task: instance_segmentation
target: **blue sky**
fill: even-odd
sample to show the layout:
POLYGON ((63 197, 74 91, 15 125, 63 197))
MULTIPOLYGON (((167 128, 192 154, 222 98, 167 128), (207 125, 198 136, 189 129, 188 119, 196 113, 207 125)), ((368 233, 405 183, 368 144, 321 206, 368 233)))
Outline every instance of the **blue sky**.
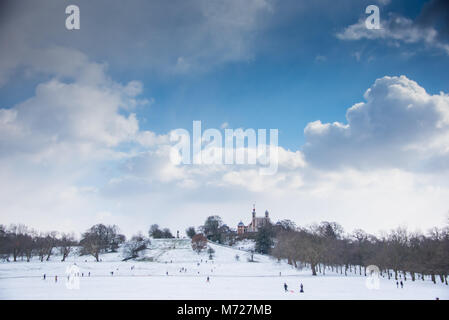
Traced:
MULTIPOLYGON (((439 109, 438 94, 449 91, 449 39, 446 7, 443 1, 392 0, 372 1, 302 1, 261 0, 224 2, 195 0, 191 2, 131 1, 126 6, 120 1, 75 1, 7 1, 3 2, 0 37, 0 107, 6 120, 2 124, 6 133, 4 144, 0 145, 3 155, 12 154, 4 159, 5 179, 10 176, 11 168, 67 182, 62 188, 74 191, 80 209, 90 200, 92 213, 77 224, 66 222, 52 227, 81 229, 94 222, 96 214, 115 223, 122 223, 128 231, 134 231, 133 218, 143 222, 148 199, 156 198, 155 211, 179 212, 169 201, 170 183, 204 185, 208 179, 217 181, 217 192, 225 196, 211 205, 202 203, 181 187, 177 192, 190 200, 178 200, 184 211, 199 210, 193 224, 199 224, 209 213, 227 211, 230 225, 238 221, 242 210, 260 198, 261 206, 292 212, 293 199, 302 199, 307 212, 283 214, 278 216, 309 223, 322 219, 342 221, 349 229, 358 226, 371 227, 371 223, 355 219, 361 204, 350 204, 352 197, 344 193, 337 199, 328 199, 329 208, 317 208, 320 200, 309 200, 332 180, 337 191, 350 182, 333 182, 333 174, 345 176, 348 169, 371 187, 376 184, 366 174, 381 170, 400 170, 401 182, 408 184, 400 192, 420 192, 419 187, 426 185, 446 189, 447 185, 429 176, 420 176, 424 171, 439 175, 445 166, 447 149, 440 131, 429 142, 426 127, 416 139, 426 145, 439 144, 430 156, 416 156, 416 160, 401 162, 397 159, 415 159, 413 155, 398 154, 379 162, 375 155, 415 147, 414 141, 392 146, 385 139, 404 141, 400 130, 387 130, 365 141, 367 157, 362 160, 355 150, 353 156, 361 163, 352 163, 350 145, 357 149, 356 138, 346 141, 347 133, 323 136, 319 128, 305 136, 304 130, 312 122, 349 124, 345 114, 355 103, 365 102, 364 93, 370 88, 375 89, 376 79, 405 75, 407 80, 393 79, 406 88, 416 91, 413 81, 435 99, 435 108, 439 109), (156 177, 161 170, 144 166, 141 157, 163 149, 162 144, 131 147, 143 133, 154 134, 162 140, 172 129, 183 128, 192 131, 192 120, 201 120, 204 128, 220 128, 224 122, 231 128, 279 128, 279 144, 296 163, 306 161, 291 172, 281 172, 277 182, 259 180, 242 171, 227 172, 221 177, 212 176, 200 177, 173 169, 173 177, 156 177), (59 116, 58 91, 53 85, 66 85, 68 96, 81 85, 87 98, 96 92, 115 102, 115 93, 126 95, 111 112, 110 106, 91 119, 89 113, 71 113, 76 104, 59 116), (254 184, 266 183, 274 188, 272 195, 284 189, 275 183, 297 176, 301 183, 284 186, 290 197, 274 196, 270 199, 256 187, 245 190, 244 196, 236 200, 235 195, 241 192, 239 179, 253 179, 254 184), (72 145, 77 148, 81 145, 102 153, 81 163, 41 156, 59 152, 57 148, 72 145), (370 4, 378 4, 383 31, 358 29, 358 24, 366 18, 365 9, 370 4), (64 8, 71 3, 79 5, 81 13, 81 30, 69 31, 64 28, 64 8), (122 131, 111 133, 110 123, 105 123, 105 131, 84 128, 86 123, 93 124, 110 115, 113 125, 127 122, 122 131), (22 141, 8 136, 13 129, 43 138, 31 147, 22 141), (147 200, 123 198, 112 206, 109 194, 125 195, 129 189, 147 195, 147 200), (316 158, 333 156, 340 169, 329 170, 316 158), (128 94, 127 84, 139 82, 138 95, 128 94), (55 124, 61 120, 81 119, 79 128, 73 123, 55 124), (341 154, 335 154, 327 143, 341 145, 341 154), (17 149, 31 158, 15 158, 17 149), (328 210, 339 203, 342 207, 334 214, 328 210), (116 182, 126 180, 125 185, 117 187, 116 182), (144 168, 141 173, 128 168, 144 168), (237 205, 230 207, 227 203, 234 200, 237 205), (51 120, 44 119, 49 111, 51 120), (94 195, 84 190, 96 190, 94 195), (304 151, 306 143, 313 144, 304 151)), ((397 224, 421 225, 424 218, 411 208, 396 220, 372 226, 373 230, 392 227, 397 224)), ((45 227, 45 223, 26 215, 26 208, 15 205, 4 209, 17 215, 20 221, 45 227)), ((433 218, 426 222, 428 226, 440 223, 447 211, 444 203, 433 200, 437 204, 433 218)), ((28 188, 38 182, 22 176, 15 196, 25 196, 28 188)), ((36 206, 38 212, 57 212, 59 205, 50 201, 36 206)), ((148 220, 158 220, 174 228, 180 228, 174 218, 160 218, 155 212, 148 220)), ((368 112, 373 118, 383 106, 373 103, 368 112)), ((394 90, 395 84, 385 79, 378 86, 394 90)), ((385 111, 385 122, 403 113, 389 113, 385 111)), ((4 212, 4 221, 15 222, 13 214, 4 212)), ((379 95, 372 96, 375 101, 387 99, 379 88, 379 95)), ((388 216, 389 199, 380 209, 388 216)), ((423 208, 432 196, 418 200, 423 208)), ((381 171, 377 176, 395 176, 391 172, 381 171)), ((409 121, 401 132, 407 132, 414 122, 409 121)), ((150 163, 164 163, 151 157, 150 163)), ((361 186, 354 184, 351 188, 358 191, 361 186)))
MULTIPOLYGON (((154 71, 152 66, 143 61, 121 61, 115 64, 114 52, 95 51, 94 60, 108 62, 108 73, 115 79, 124 82, 136 79, 144 83, 144 96, 155 101, 150 110, 142 110, 139 115, 147 120, 142 127, 162 134, 176 127, 190 128, 192 120, 202 120, 207 127, 218 127, 225 121, 233 127, 268 128, 280 128, 280 145, 296 150, 304 143, 303 130, 308 122, 320 119, 325 122, 331 121, 345 121, 345 110, 353 104, 360 101, 363 93, 374 80, 385 75, 405 75, 421 84, 430 94, 444 91, 449 85, 449 73, 437 71, 449 67, 447 54, 438 50, 423 48, 419 43, 406 46, 396 47, 377 40, 342 41, 334 35, 367 15, 363 12, 370 1, 345 1, 337 7, 325 2, 315 5, 309 4, 304 7, 291 1, 277 1, 269 15, 267 25, 253 31, 254 35, 251 54, 240 61, 233 61, 215 66, 208 70, 168 76, 163 70, 154 71), (359 60, 354 56, 358 51, 361 55, 359 60), (403 56, 407 52, 414 56, 403 56)), ((31 95, 40 79, 27 79, 19 75, 0 89, 0 104, 6 108, 31 95)), ((386 19, 389 14, 397 14, 415 20, 426 1, 393 1, 387 5, 380 5, 381 20, 386 19)), ((64 44, 73 35, 63 34, 60 38, 56 37, 54 44, 64 44)), ((83 19, 96 18, 89 11, 83 10, 83 19)), ((116 24, 117 29, 127 31, 126 21, 116 24)), ((85 50, 84 43, 71 45, 76 49, 85 50)))

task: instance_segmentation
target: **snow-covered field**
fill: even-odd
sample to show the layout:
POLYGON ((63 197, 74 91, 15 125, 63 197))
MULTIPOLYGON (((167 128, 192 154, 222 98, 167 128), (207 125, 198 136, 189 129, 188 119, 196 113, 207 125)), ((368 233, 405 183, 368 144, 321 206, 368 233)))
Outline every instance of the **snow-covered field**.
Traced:
POLYGON ((101 255, 102 262, 95 262, 93 257, 72 255, 64 262, 60 262, 60 257, 54 255, 50 262, 40 262, 36 259, 28 263, 24 261, 0 263, 0 299, 249 299, 433 299, 449 299, 449 287, 440 283, 434 284, 429 281, 406 281, 403 289, 397 288, 395 281, 380 278, 379 289, 369 289, 366 284, 366 278, 355 275, 344 276, 327 271, 325 275, 313 277, 308 269, 298 270, 283 262, 280 263, 266 256, 254 255, 255 262, 248 262, 249 253, 245 251, 213 244, 209 244, 215 251, 213 261, 209 260, 206 252, 198 254, 191 249, 189 240, 176 239, 172 240, 153 240, 151 249, 145 253, 145 261, 123 261, 119 252, 101 255), (79 289, 68 289, 66 270, 75 264, 80 270, 79 289), (300 282, 304 285, 305 293, 299 293, 300 282), (284 282, 288 284, 289 292, 284 292, 284 282), (208 275, 211 281, 206 281, 208 275), (184 267, 186 271, 180 271, 184 267))

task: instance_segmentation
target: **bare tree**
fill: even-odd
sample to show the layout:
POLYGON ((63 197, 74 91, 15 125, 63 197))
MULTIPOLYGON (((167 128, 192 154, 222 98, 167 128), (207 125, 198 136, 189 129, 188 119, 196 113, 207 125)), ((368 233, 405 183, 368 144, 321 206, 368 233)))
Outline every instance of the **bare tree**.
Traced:
POLYGON ((73 246, 76 245, 76 242, 74 234, 72 232, 71 234, 63 233, 59 241, 59 249, 62 256, 62 260, 60 261, 64 262, 70 253, 73 249, 73 246))

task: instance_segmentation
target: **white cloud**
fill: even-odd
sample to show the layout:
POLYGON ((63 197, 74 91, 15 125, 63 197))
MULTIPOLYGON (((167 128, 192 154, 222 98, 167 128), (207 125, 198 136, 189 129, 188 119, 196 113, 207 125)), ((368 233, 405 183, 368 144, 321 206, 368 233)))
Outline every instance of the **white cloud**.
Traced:
POLYGON ((415 171, 433 169, 428 165, 437 157, 444 157, 449 160, 448 145, 449 123, 448 119, 449 111, 449 98, 448 94, 431 95, 415 82, 404 76, 398 77, 390 77, 386 76, 377 80, 365 93, 366 102, 357 103, 346 111, 347 124, 337 122, 324 124, 319 121, 309 123, 304 130, 306 141, 304 151, 307 161, 313 165, 330 168, 351 167, 363 169, 380 168, 398 168, 415 171))
POLYGON ((391 15, 388 19, 383 19, 381 16, 381 29, 370 29, 366 28, 364 19, 360 19, 357 23, 347 27, 342 31, 335 35, 341 40, 355 40, 368 39, 372 40, 377 39, 388 40, 391 45, 408 44, 423 44, 430 48, 435 48, 443 51, 449 55, 449 44, 441 41, 438 36, 438 31, 434 28, 430 26, 423 26, 415 23, 410 19, 404 17, 391 15))
POLYGON ((123 85, 113 81, 106 75, 104 66, 89 61, 86 56, 78 51, 54 47, 51 51, 55 62, 51 67, 43 66, 33 69, 53 75, 52 79, 37 85, 34 96, 8 109, 0 109, 0 119, 1 127, 0 148, 3 152, 0 158, 7 157, 25 156, 34 161, 63 162, 73 157, 78 160, 83 159, 87 161, 98 158, 110 158, 114 152, 116 157, 120 157, 120 151, 112 148, 127 142, 140 142, 147 145, 153 140, 163 139, 153 134, 140 131, 136 115, 133 111, 140 106, 148 104, 147 100, 136 98, 142 91, 142 84, 136 80, 123 85), (64 68, 57 66, 65 63, 57 56, 71 56, 64 68))

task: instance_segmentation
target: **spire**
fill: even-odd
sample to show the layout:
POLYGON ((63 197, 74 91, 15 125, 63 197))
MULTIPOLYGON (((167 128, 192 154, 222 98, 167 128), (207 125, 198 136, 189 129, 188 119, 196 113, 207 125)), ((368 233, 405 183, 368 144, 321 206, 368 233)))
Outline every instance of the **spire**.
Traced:
POLYGON ((255 208, 255 204, 253 204, 253 206, 252 217, 255 218, 256 213, 255 208))

